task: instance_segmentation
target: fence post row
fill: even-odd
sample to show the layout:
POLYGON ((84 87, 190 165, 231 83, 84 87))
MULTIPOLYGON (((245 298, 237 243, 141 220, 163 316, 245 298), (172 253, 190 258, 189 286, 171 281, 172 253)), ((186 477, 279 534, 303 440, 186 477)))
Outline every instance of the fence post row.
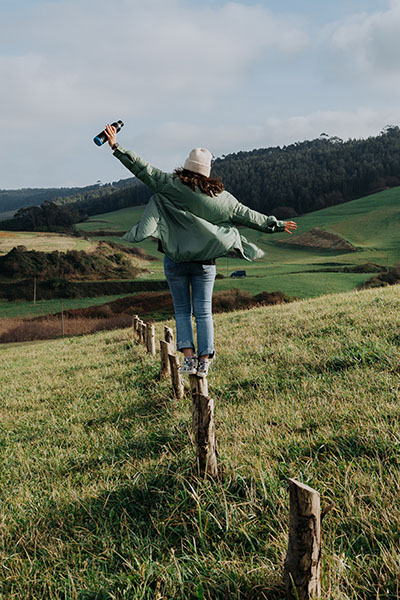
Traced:
MULTIPOLYGON (((218 476, 216 443, 215 436, 214 411, 214 400, 208 397, 208 383, 206 378, 190 375, 190 382, 192 401, 192 422, 193 434, 196 446, 196 458, 199 474, 203 476, 207 474, 214 478, 218 476)), ((185 392, 183 379, 179 371, 179 360, 175 349, 173 329, 164 325, 164 340, 160 340, 160 356, 161 360, 159 376, 160 380, 170 374, 174 395, 178 399, 183 399, 185 392)), ((155 356, 155 328, 153 324, 144 324, 136 314, 133 319, 133 329, 138 333, 138 340, 145 343, 148 351, 155 356)))
MULTIPOLYGON (((285 560, 285 578, 286 600, 316 600, 321 598, 320 567, 321 551, 321 521, 320 494, 310 487, 291 478, 289 482, 290 500, 289 537, 287 554, 285 560)), ((208 383, 206 378, 190 375, 189 377, 192 399, 192 426, 196 449, 196 461, 200 476, 208 475, 214 478, 218 476, 217 455, 214 415, 214 400, 208 396, 208 383)), ((164 326, 164 340, 160 340, 160 351, 161 361, 159 378, 170 375, 175 397, 179 399, 184 398, 184 386, 182 377, 179 371, 179 361, 175 350, 173 329, 164 326)), ((155 334, 154 324, 147 324, 134 314, 132 325, 138 341, 146 344, 147 349, 152 355, 156 355, 155 334)), ((324 510, 323 516, 333 505, 324 510)))
POLYGON ((289 530, 289 538, 288 549, 285 561, 285 583, 287 600, 308 600, 321 598, 320 569, 321 547, 321 524, 320 493, 308 486, 293 479, 289 479, 290 503, 289 530))

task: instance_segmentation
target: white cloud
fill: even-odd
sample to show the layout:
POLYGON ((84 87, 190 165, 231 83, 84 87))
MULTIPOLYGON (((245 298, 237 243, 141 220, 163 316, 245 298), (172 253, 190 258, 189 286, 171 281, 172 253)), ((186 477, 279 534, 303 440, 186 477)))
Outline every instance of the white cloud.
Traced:
POLYGON ((307 36, 291 18, 276 17, 263 7, 230 2, 216 8, 191 3, 187 0, 121 0, 117 4, 104 0, 43 0, 32 4, 24 12, 4 13, 0 21, 0 79, 3 83, 0 119, 4 139, 0 149, 0 187, 19 187, 23 185, 64 185, 73 181, 89 183, 99 178, 96 168, 104 165, 104 158, 91 153, 87 147, 106 119, 122 118, 138 133, 148 128, 142 124, 150 123, 153 130, 172 119, 183 118, 198 124, 216 110, 221 101, 245 85, 248 71, 260 60, 270 56, 277 62, 294 58, 308 43, 307 36), (87 178, 83 174, 87 157, 87 178))
POLYGON ((0 122, 2 137, 0 148, 0 187, 80 185, 126 177, 130 174, 104 149, 96 148, 91 140, 107 119, 122 118, 127 124, 120 136, 122 143, 141 152, 146 159, 167 170, 180 165, 193 145, 205 145, 216 155, 247 149, 285 144, 316 137, 323 131, 343 138, 376 135, 385 125, 400 122, 400 81, 397 60, 399 54, 400 0, 393 1, 387 11, 357 15, 324 28, 319 42, 305 34, 307 16, 276 15, 259 3, 232 2, 202 3, 191 0, 120 0, 117 4, 106 0, 37 0, 21 11, 0 14, 0 76, 2 83, 0 122), (378 108, 372 99, 374 90, 385 91, 378 108), (343 110, 330 110, 326 107, 339 107, 343 110), (319 59, 321 71, 315 67, 319 59))
POLYGON ((16 32, 22 46, 29 46, 29 53, 3 56, 0 65, 0 76, 7 84, 3 105, 3 120, 7 110, 14 114, 16 108, 27 115, 36 114, 40 119, 44 113, 68 121, 72 114, 83 121, 89 110, 92 116, 108 114, 111 107, 123 112, 140 112, 147 114, 164 107, 184 103, 199 111, 208 111, 220 93, 234 88, 242 81, 251 65, 270 51, 276 56, 296 53, 308 43, 305 34, 293 24, 274 17, 265 8, 230 2, 221 8, 193 7, 183 0, 148 0, 144 3, 137 0, 124 0, 116 5, 105 0, 70 0, 66 2, 47 2, 41 11, 34 12, 18 22, 17 28, 2 20, 2 42, 14 48, 16 32))
POLYGON ((335 23, 324 30, 323 37, 328 39, 331 51, 331 58, 337 78, 345 78, 348 82, 381 92, 386 95, 389 90, 393 93, 400 94, 400 63, 398 59, 400 52, 400 0, 392 0, 388 9, 370 14, 364 13, 354 15, 339 23, 335 23))

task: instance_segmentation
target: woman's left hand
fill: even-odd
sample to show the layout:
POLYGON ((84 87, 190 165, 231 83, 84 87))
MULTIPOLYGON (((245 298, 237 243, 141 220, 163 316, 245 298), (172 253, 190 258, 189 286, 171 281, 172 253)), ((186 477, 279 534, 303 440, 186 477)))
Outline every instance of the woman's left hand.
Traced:
POLYGON ((296 230, 297 228, 297 223, 292 221, 286 221, 284 224, 284 231, 287 233, 292 234, 292 231, 290 230, 296 230))

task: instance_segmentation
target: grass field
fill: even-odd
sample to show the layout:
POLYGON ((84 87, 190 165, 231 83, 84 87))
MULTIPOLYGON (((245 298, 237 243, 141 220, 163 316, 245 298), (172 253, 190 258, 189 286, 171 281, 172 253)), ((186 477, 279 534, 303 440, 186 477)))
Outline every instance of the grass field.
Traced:
MULTIPOLYGON (((282 573, 288 530, 288 477, 295 477, 320 491, 323 505, 335 504, 323 523, 322 582, 324 600, 379 600, 400 598, 399 540, 400 506, 398 500, 400 424, 399 391, 400 353, 399 286, 332 296, 215 316, 217 357, 209 378, 209 390, 215 399, 217 437, 222 478, 217 482, 197 481, 192 472, 194 451, 189 440, 190 401, 172 399, 169 381, 157 382, 159 362, 130 340, 130 330, 119 330, 85 337, 0 347, 1 379, 0 389, 2 466, 0 472, 1 537, 0 596, 5 599, 90 600, 283 600, 282 573)), ((157 324, 157 337, 161 336, 162 324, 157 324)))
MULTIPOLYGON (((298 226, 298 233, 303 233, 315 227, 321 228, 339 235, 357 247, 357 252, 340 252, 315 248, 303 248, 284 244, 290 237, 286 234, 267 235, 250 229, 242 229, 244 235, 258 244, 267 253, 263 259, 254 263, 248 263, 240 259, 224 258, 217 260, 217 271, 225 276, 238 269, 246 269, 249 277, 244 280, 221 280, 216 282, 216 291, 239 286, 253 293, 278 290, 297 297, 314 297, 325 293, 344 292, 352 289, 372 276, 368 274, 334 273, 314 272, 319 268, 349 266, 370 262, 389 267, 400 261, 400 237, 398 233, 400 225, 400 188, 393 188, 383 192, 319 211, 297 218, 298 226)), ((134 207, 96 216, 79 225, 80 229, 87 230, 106 229, 118 231, 127 230, 139 221, 142 211, 142 207, 134 207)), ((151 275, 147 274, 144 278, 158 278, 163 277, 161 261, 151 266, 151 275)), ((158 256, 154 242, 148 240, 137 245, 151 254, 158 256)), ((120 244, 122 239, 115 238, 120 244)))
POLYGON ((63 252, 70 250, 81 250, 90 251, 95 248, 97 242, 94 240, 86 240, 82 238, 53 233, 37 232, 18 232, 0 231, 0 254, 7 254, 14 246, 23 245, 29 250, 33 250, 45 252, 50 252, 56 250, 63 252))
MULTIPOLYGON (((304 233, 315 227, 324 229, 341 236, 357 248, 357 252, 342 252, 318 248, 307 248, 286 244, 290 237, 286 234, 267 235, 250 229, 243 229, 243 234, 257 243, 267 254, 262 260, 251 263, 236 258, 221 258, 217 260, 217 272, 225 277, 216 281, 215 290, 220 291, 235 288, 243 289, 255 294, 265 291, 281 291, 292 297, 303 298, 315 297, 328 293, 337 293, 351 291, 371 277, 371 273, 324 272, 323 269, 355 266, 369 262, 388 267, 400 262, 400 238, 398 234, 400 222, 399 188, 394 188, 371 196, 309 214, 298 218, 298 234, 304 233), (230 273, 239 269, 246 269, 247 277, 241 280, 229 278, 230 273)), ((0 232, 0 253, 9 251, 13 246, 21 244, 33 249, 50 251, 73 249, 94 250, 98 239, 130 245, 117 236, 108 236, 87 239, 47 234, 0 232)), ((144 207, 134 207, 94 216, 77 227, 83 231, 105 230, 118 232, 127 230, 139 220, 144 207)), ((160 260, 142 265, 148 270, 140 279, 145 280, 164 279, 162 257, 157 251, 156 242, 147 240, 137 245, 160 260)), ((18 316, 18 308, 22 309, 21 316, 28 314, 21 302, 7 308, 13 316, 18 316)), ((0 307, 0 317, 4 312, 4 302, 0 307)))
POLYGON ((78 224, 77 228, 82 231, 90 231, 88 232, 99 230, 114 231, 128 231, 133 225, 139 221, 143 212, 143 206, 138 207, 130 207, 112 212, 95 215, 82 223, 78 224))
MULTIPOLYGON (((61 312, 61 299, 47 300, 43 300, 37 301, 34 305, 33 301, 9 301, 0 299, 0 318, 29 317, 41 316, 55 314, 61 312)), ((85 308, 91 306, 99 305, 124 297, 133 295, 131 294, 123 294, 121 295, 103 296, 71 299, 67 298, 62 300, 64 310, 80 308, 85 308)))

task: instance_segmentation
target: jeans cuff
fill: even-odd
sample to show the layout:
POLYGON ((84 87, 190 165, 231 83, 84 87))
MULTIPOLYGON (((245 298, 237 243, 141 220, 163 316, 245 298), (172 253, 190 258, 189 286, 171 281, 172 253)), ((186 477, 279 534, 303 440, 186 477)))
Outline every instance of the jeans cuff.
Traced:
POLYGON ((192 341, 184 341, 182 342, 177 342, 177 348, 178 350, 182 350, 184 348, 192 348, 194 351, 195 349, 194 345, 192 341))
POLYGON ((206 349, 199 352, 198 353, 198 358, 201 356, 208 355, 209 357, 209 359, 213 359, 215 356, 215 350, 213 349, 206 349))

